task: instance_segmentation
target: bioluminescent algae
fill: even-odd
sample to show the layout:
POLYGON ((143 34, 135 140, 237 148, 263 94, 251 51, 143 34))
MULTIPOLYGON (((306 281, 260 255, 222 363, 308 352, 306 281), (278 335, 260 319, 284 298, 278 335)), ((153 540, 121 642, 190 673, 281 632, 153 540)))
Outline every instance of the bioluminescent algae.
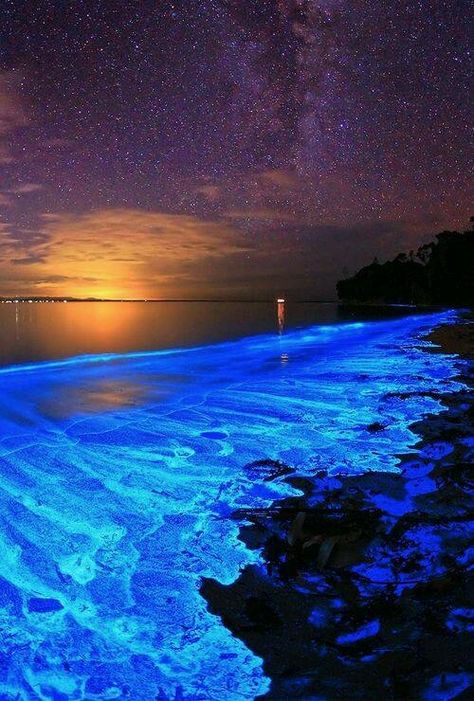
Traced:
POLYGON ((416 439, 408 425, 428 412, 438 412, 442 406, 432 395, 457 389, 453 358, 422 352, 418 336, 437 324, 455 318, 451 312, 394 321, 311 328, 281 336, 261 336, 209 347, 123 356, 99 356, 0 370, 1 637, 0 694, 6 699, 175 699, 249 700, 269 688, 260 661, 209 612, 199 593, 200 577, 211 577, 226 583, 234 580, 243 566, 259 557, 238 539, 238 523, 228 518, 234 509, 264 506, 292 491, 283 479, 260 483, 244 465, 267 458, 282 461, 309 475, 322 468, 338 474, 397 469, 397 454, 406 452, 416 439))

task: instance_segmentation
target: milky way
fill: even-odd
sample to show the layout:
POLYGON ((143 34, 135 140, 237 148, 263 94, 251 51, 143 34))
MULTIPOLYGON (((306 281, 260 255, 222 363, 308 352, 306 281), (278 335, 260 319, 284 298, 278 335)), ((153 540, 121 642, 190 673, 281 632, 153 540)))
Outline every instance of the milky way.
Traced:
MULTIPOLYGON (((42 267, 52 236, 50 221, 60 222, 66 239, 69 220, 96 214, 100 223, 112 212, 148 212, 152 218, 172 215, 189 217, 198 230, 207 221, 231 231, 238 253, 230 257, 223 254, 210 270, 198 254, 183 272, 166 260, 132 289, 147 291, 170 289, 169 275, 189 294, 210 290, 228 295, 249 287, 255 294, 290 289, 330 293, 341 271, 425 241, 442 228, 464 225, 468 217, 470 53, 468 39, 468 2, 409 2, 317 0, 183 0, 175 2, 37 2, 4 0, 0 12, 0 251, 16 265, 0 268, 0 292, 82 290, 71 268, 61 283, 42 267)), ((186 236, 179 227, 178 240, 186 244, 186 236)), ((161 232, 150 227, 150 237, 161 232)))

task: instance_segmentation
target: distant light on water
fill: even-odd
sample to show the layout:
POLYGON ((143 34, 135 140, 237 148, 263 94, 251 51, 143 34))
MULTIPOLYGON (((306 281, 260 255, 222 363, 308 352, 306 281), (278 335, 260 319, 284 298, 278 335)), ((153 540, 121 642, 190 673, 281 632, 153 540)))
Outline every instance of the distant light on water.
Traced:
POLYGON ((280 334, 284 331, 285 319, 285 298, 277 298, 277 314, 278 326, 278 330, 280 334))

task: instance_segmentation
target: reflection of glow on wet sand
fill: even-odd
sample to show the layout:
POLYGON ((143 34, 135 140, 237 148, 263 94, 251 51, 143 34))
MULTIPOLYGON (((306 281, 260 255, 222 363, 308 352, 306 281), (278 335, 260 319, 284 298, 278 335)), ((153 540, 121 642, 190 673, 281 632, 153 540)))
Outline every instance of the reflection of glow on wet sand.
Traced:
POLYGON ((181 378, 174 376, 149 376, 143 377, 139 376, 117 379, 112 378, 106 379, 94 378, 92 382, 87 382, 80 386, 68 386, 59 391, 54 391, 42 404, 39 412, 49 418, 65 418, 71 414, 84 413, 95 413, 123 408, 131 408, 140 404, 147 398, 156 401, 164 400, 175 389, 181 378), (150 382, 154 383, 151 388, 150 382))
POLYGON ((455 390, 453 360, 445 356, 422 353, 412 335, 450 318, 449 313, 395 321, 312 328, 278 337, 263 336, 202 348, 113 357, 99 356, 0 372, 2 407, 0 414, 0 546, 2 554, 0 601, 7 667, 0 679, 0 692, 25 698, 90 699, 119 698, 154 699, 161 689, 172 699, 179 685, 188 699, 248 699, 268 688, 260 662, 209 613, 197 590, 202 575, 229 582, 236 578, 240 567, 256 558, 237 538, 238 524, 227 519, 232 509, 262 506, 291 491, 284 483, 251 483, 243 465, 262 458, 280 459, 307 473, 323 468, 336 472, 397 469, 395 454, 406 452, 415 439, 407 425, 424 414, 441 410, 438 401, 415 394, 403 400, 387 393, 455 390), (49 408, 55 396, 69 398, 68 409, 53 417, 49 408), (376 420, 387 424, 386 430, 370 434, 365 428, 376 420), (120 385, 132 403, 114 403, 120 385), (94 401, 104 402, 99 412, 88 411, 94 401))

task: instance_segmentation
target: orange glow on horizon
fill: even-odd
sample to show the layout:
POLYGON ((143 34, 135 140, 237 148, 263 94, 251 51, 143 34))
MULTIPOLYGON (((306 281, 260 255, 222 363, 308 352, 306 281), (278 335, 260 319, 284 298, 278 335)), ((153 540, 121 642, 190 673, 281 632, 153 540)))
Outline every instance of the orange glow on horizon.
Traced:
POLYGON ((0 230, 0 247, 7 252, 0 264, 0 281, 8 281, 8 289, 0 288, 0 295, 17 296, 47 296, 112 299, 139 299, 190 295, 205 291, 211 282, 214 260, 242 255, 246 250, 237 231, 224 223, 203 221, 193 216, 127 209, 98 210, 79 216, 52 214, 43 215, 44 225, 44 238, 34 245, 30 244, 23 254, 0 230))

